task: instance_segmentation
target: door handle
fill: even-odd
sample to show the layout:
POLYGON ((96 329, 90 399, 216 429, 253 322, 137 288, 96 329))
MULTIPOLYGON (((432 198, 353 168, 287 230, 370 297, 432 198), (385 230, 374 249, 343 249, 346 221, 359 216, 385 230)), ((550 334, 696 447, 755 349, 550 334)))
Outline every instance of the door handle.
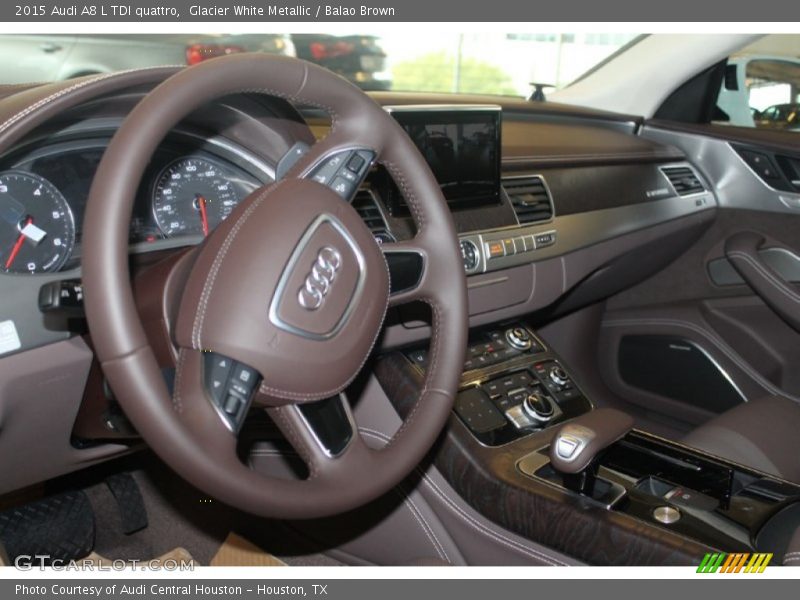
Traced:
POLYGON ((796 289, 760 258, 758 251, 765 241, 764 235, 749 231, 742 231, 727 238, 724 248, 725 254, 734 268, 754 292, 779 316, 796 331, 800 332, 800 294, 796 289))
POLYGON ((40 49, 44 52, 50 54, 55 53, 62 50, 62 46, 55 43, 49 42, 45 42, 40 45, 40 49))

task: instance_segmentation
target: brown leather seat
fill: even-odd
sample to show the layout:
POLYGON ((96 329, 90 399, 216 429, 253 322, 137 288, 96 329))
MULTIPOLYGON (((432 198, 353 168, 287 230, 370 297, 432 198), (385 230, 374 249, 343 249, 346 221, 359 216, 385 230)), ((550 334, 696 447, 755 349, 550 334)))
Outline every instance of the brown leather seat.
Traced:
POLYGON ((786 398, 770 396, 742 404, 718 416, 687 435, 681 442, 687 445, 779 477, 795 482, 800 482, 800 405, 786 398))

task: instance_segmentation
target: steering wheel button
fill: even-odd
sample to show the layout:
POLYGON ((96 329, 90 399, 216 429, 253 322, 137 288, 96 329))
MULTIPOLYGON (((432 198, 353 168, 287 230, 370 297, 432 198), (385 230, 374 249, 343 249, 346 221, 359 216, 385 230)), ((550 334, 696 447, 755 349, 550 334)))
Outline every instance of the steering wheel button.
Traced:
POLYGON ((237 397, 233 395, 229 395, 226 400, 223 409, 228 415, 235 417, 239 412, 241 408, 244 404, 244 401, 237 397))
POLYGON ((362 169, 367 161, 363 157, 355 153, 350 159, 347 164, 347 168, 354 173, 358 174, 362 169))
POLYGON ((237 363, 234 369, 233 368, 232 380, 245 385, 251 386, 254 384, 257 377, 257 372, 253 369, 241 363, 237 363))
POLYGON ((343 169, 338 172, 338 175, 347 180, 355 184, 359 179, 356 174, 346 169, 343 169))
POLYGON ((221 401, 227 388, 226 385, 234 363, 230 358, 214 353, 204 353, 205 384, 208 391, 217 402, 221 401))
POLYGON ((337 176, 333 181, 330 186, 333 191, 340 196, 344 198, 349 198, 351 195, 355 187, 354 183, 342 177, 337 176))

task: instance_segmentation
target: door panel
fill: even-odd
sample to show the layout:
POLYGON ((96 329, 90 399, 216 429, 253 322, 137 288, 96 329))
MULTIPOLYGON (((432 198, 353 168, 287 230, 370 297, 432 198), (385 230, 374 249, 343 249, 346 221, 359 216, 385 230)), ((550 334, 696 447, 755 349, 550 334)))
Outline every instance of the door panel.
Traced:
MULTIPOLYGON (((648 125, 642 135, 680 147, 715 188, 720 207, 714 224, 681 257, 651 278, 607 300, 599 341, 600 370, 609 388, 622 399, 641 408, 697 425, 738 401, 748 401, 764 395, 783 395, 800 403, 800 333, 790 325, 794 320, 773 310, 740 276, 725 251, 726 241, 740 232, 753 232, 764 238, 756 255, 770 277, 786 276, 784 295, 787 299, 800 291, 790 255, 800 256, 800 193, 785 190, 791 174, 775 187, 752 168, 723 136, 725 131, 735 132, 738 128, 715 127, 714 133, 666 130, 648 125), (645 372, 632 377, 632 365, 645 372)), ((751 139, 748 147, 776 161, 775 156, 788 156, 787 147, 797 134, 785 133, 780 148, 754 145, 751 139)), ((800 160, 800 148, 796 144, 797 154, 791 158, 800 160)), ((800 303, 795 307, 800 319, 800 303)))

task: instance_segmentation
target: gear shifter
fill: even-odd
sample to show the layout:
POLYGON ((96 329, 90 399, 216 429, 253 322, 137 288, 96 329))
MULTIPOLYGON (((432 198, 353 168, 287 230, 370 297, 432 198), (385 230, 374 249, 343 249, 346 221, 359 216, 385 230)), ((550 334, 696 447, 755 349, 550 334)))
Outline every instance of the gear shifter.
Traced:
POLYGON ((566 423, 556 433, 550 445, 550 459, 552 467, 564 476, 564 484, 573 491, 590 496, 593 492, 597 469, 597 458, 602 451, 625 435, 633 428, 634 422, 633 418, 623 412, 608 408, 599 408, 591 411, 566 423))

